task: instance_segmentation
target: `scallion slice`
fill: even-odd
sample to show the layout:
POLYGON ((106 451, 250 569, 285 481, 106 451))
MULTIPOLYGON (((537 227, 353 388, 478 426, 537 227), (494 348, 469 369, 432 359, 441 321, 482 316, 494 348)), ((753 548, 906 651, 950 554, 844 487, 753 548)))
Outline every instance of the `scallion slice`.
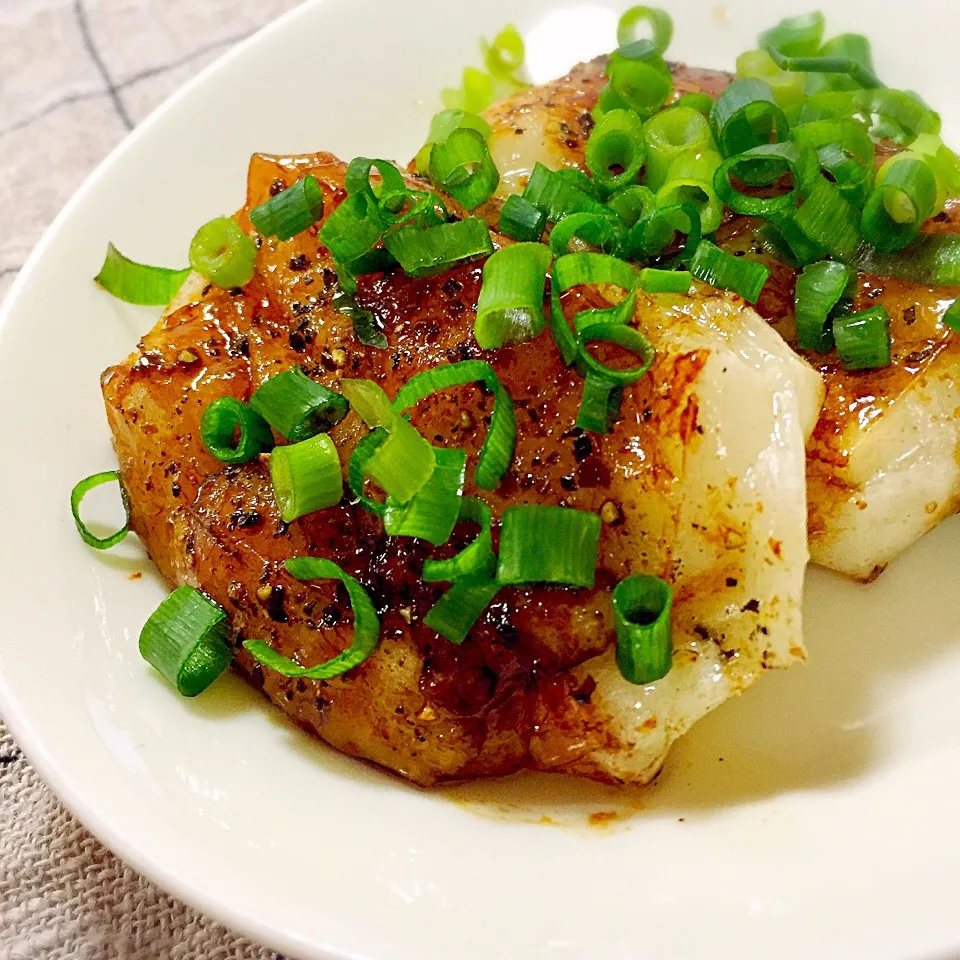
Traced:
POLYGON ((621 15, 617 27, 617 42, 620 47, 644 38, 637 36, 637 26, 643 24, 649 27, 651 34, 650 38, 656 50, 661 54, 665 53, 669 46, 673 35, 673 22, 669 14, 662 9, 645 6, 635 6, 630 8, 621 15))
POLYGON ((341 380, 341 388, 356 412, 370 428, 383 427, 387 433, 386 438, 370 455, 365 465, 366 474, 372 479, 396 502, 402 505, 408 503, 425 485, 433 474, 436 464, 435 450, 411 424, 402 418, 379 386, 371 380, 341 380))
POLYGON ((446 388, 480 382, 494 394, 494 405, 488 432, 480 452, 475 478, 478 487, 489 490, 495 489, 512 462, 516 437, 516 422, 513 402, 491 365, 484 361, 470 360, 457 363, 438 365, 415 374, 399 391, 393 405, 398 415, 433 393, 446 388))
POLYGON ((736 59, 736 74, 738 78, 757 78, 768 84, 778 105, 785 111, 793 111, 803 99, 806 75, 802 73, 788 72, 779 67, 770 53, 765 50, 751 50, 743 53, 736 59))
POLYGON ((638 116, 630 110, 611 110, 603 115, 590 134, 585 150, 586 163, 595 183, 605 190, 611 192, 621 187, 636 183, 646 158, 646 151, 643 125, 638 116))
POLYGON ((141 264, 125 257, 113 244, 109 242, 103 264, 94 281, 114 297, 130 304, 153 306, 165 306, 172 300, 191 272, 190 268, 178 270, 141 264))
POLYGON ((669 167, 666 180, 656 195, 657 204, 662 208, 677 204, 689 203, 698 210, 702 234, 713 233, 721 224, 723 217, 723 204, 719 199, 714 186, 714 175, 723 162, 719 154, 711 150, 691 150, 687 149, 675 157, 669 167))
POLYGON ((72 514, 78 533, 87 545, 99 550, 110 549, 124 540, 130 530, 130 507, 128 497, 118 471, 105 471, 90 476, 78 482, 71 491, 70 501, 72 514), (124 525, 114 533, 102 538, 94 536, 80 516, 80 506, 85 496, 92 490, 108 482, 116 482, 119 488, 125 519, 124 525))
POLYGON ((466 452, 458 449, 435 448, 435 469, 428 481, 407 504, 401 505, 388 498, 383 516, 385 530, 388 535, 420 538, 438 546, 446 542, 450 537, 458 519, 465 480, 466 464, 466 452))
POLYGON ((503 248, 491 255, 484 265, 482 285, 478 300, 474 332, 477 343, 484 349, 497 349, 505 345, 523 343, 538 337, 546 325, 543 307, 546 276, 551 260, 550 250, 541 243, 517 243, 503 248))
POLYGON ((364 508, 378 516, 383 517, 387 506, 365 495, 364 489, 367 472, 367 464, 370 458, 377 449, 386 439, 388 434, 385 428, 379 427, 362 437, 355 448, 348 465, 348 481, 350 490, 364 508))
POLYGON ((551 331, 565 364, 572 365, 580 350, 576 338, 576 331, 601 323, 626 323, 632 314, 635 301, 633 294, 639 281, 638 271, 625 261, 607 255, 591 253, 578 253, 560 257, 555 261, 551 287, 551 331), (574 330, 571 329, 563 312, 561 298, 563 293, 575 287, 584 285, 611 286, 621 288, 627 295, 623 302, 609 308, 582 310, 574 318, 574 330))
POLYGON ((938 190, 937 178, 931 165, 919 156, 907 153, 894 156, 885 162, 877 173, 875 187, 864 209, 862 224, 865 238, 879 251, 888 252, 903 249, 918 235, 921 225, 935 212, 938 190))
POLYGON ((623 387, 636 382, 648 372, 656 354, 649 341, 641 332, 626 324, 612 323, 601 323, 586 327, 577 334, 578 353, 576 363, 579 371, 586 379, 583 395, 575 424, 582 429, 602 434, 609 433, 619 416, 623 387), (640 359, 640 365, 631 368, 621 369, 608 367, 594 358, 586 347, 591 342, 601 342, 620 346, 640 359))
POLYGON ((805 267, 796 282, 795 301, 795 317, 798 348, 827 354, 833 347, 833 332, 827 321, 846 290, 852 274, 850 268, 843 264, 830 261, 822 261, 805 267))
POLYGON ((644 127, 647 151, 646 184, 653 191, 658 190, 666 181, 670 165, 679 154, 689 150, 699 153, 708 150, 715 150, 715 144, 709 122, 702 112, 687 106, 679 105, 649 118, 644 127))
MULTIPOLYGON (((719 199, 735 212, 743 215, 764 217, 769 219, 788 214, 796 208, 805 191, 820 175, 819 161, 813 150, 795 143, 778 143, 753 147, 726 160, 715 172, 714 183, 719 199), (790 173, 789 189, 774 196, 757 196, 754 191, 743 192, 734 185, 733 179, 755 184, 762 165, 766 165, 767 174, 776 173, 775 180, 790 173)), ((777 185, 781 189, 786 185, 777 185)))
POLYGON ((632 228, 638 221, 647 216, 656 208, 656 201, 655 194, 647 186, 634 184, 621 188, 608 198, 607 205, 620 219, 627 229, 632 228))
POLYGON ((520 242, 539 242, 547 223, 547 214, 521 195, 511 194, 504 203, 500 213, 499 232, 505 236, 520 242))
POLYGON ((843 196, 856 207, 862 206, 873 184, 874 172, 875 145, 866 130, 859 124, 851 120, 838 119, 814 121, 792 127, 790 136, 793 141, 816 151, 822 169, 829 174, 843 196))
POLYGON ((672 665, 672 632, 671 628, 672 588, 661 578, 650 575, 632 575, 619 582, 611 595, 616 627, 616 662, 621 675, 630 683, 640 685, 653 683, 667 675, 672 665))
MULTIPOLYGON (((713 108, 710 120, 718 147, 722 155, 727 158, 737 156, 757 147, 785 140, 789 132, 789 125, 768 84, 756 78, 736 79, 718 98, 713 108)), ((760 161, 750 170, 744 170, 741 179, 748 183, 771 183, 779 174, 769 174, 770 165, 760 161)))
POLYGON ((673 90, 672 75, 654 41, 638 40, 621 46, 610 55, 606 69, 610 88, 619 102, 608 105, 601 100, 601 106, 606 111, 615 106, 625 106, 634 111, 642 118, 650 117, 663 107, 673 90))
POLYGON ((219 461, 234 464, 248 462, 274 446, 273 436, 267 422, 249 406, 232 397, 223 396, 211 402, 203 412, 200 425, 201 438, 208 451, 219 461))
POLYGON ((343 495, 341 466, 336 446, 329 436, 321 433, 300 442, 275 448, 270 457, 270 473, 276 502, 283 521, 287 523, 305 515, 337 504, 343 495))
POLYGON ((492 544, 492 514, 488 505, 480 498, 467 496, 460 499, 458 522, 472 522, 481 528, 476 538, 453 557, 443 560, 428 559, 424 564, 423 579, 427 582, 447 581, 452 582, 475 578, 492 579, 496 569, 496 560, 492 544))
POLYGON ((185 697, 193 697, 204 691, 229 666, 233 656, 227 641, 229 629, 227 616, 224 610, 195 588, 182 585, 163 600, 146 622, 139 637, 140 655, 185 697))
POLYGON ((462 73, 461 84, 459 88, 444 88, 440 94, 440 98, 445 107, 449 109, 457 109, 476 114, 480 113, 493 103, 495 96, 494 80, 489 74, 476 68, 467 66, 462 73))
POLYGON ((860 270, 882 277, 894 277, 913 283, 935 286, 960 286, 960 235, 942 234, 922 235, 907 248, 892 254, 879 252, 865 244, 858 250, 855 261, 860 270))
POLYGON ((319 183, 315 177, 308 175, 253 209, 249 212, 251 222, 260 234, 266 237, 275 237, 282 241, 287 241, 311 227, 323 216, 323 193, 319 183))
POLYGON ((739 258, 719 248, 708 240, 702 240, 690 263, 690 272, 699 279, 715 287, 732 290, 751 303, 755 305, 770 274, 769 269, 762 264, 750 260, 745 257, 739 258))
POLYGON ((362 585, 332 561, 308 557, 298 557, 286 561, 287 572, 296 579, 307 582, 322 579, 334 579, 340 581, 346 589, 354 614, 354 633, 351 647, 325 662, 311 667, 304 667, 276 652, 265 641, 249 640, 244 642, 245 649, 261 664, 285 677, 318 680, 324 680, 339 676, 357 667, 373 654, 378 645, 380 637, 380 624, 371 598, 362 585))
POLYGON ((685 270, 668 270, 652 268, 645 268, 640 271, 639 278, 639 285, 641 289, 650 293, 688 293, 692 280, 692 274, 685 270))
POLYGON ((825 28, 825 19, 822 13, 815 12, 784 19, 774 26, 760 34, 759 45, 765 49, 775 49, 789 56, 811 56, 817 53, 820 49, 825 28))
MULTIPOLYGON (((335 261, 340 265, 348 266, 372 250, 383 236, 385 225, 374 203, 364 194, 348 195, 326 218, 318 234, 318 238, 329 250, 335 261)), ((338 269, 342 282, 344 273, 338 269)))
POLYGON ((456 645, 462 644, 477 621, 495 597, 501 586, 494 578, 481 576, 456 581, 440 598, 423 619, 424 624, 456 645))
POLYGON ((833 318, 833 331, 837 352, 845 369, 851 371, 874 369, 889 366, 891 361, 890 318, 884 307, 878 305, 865 311, 833 318))
POLYGON ((332 304, 336 310, 352 320, 354 337, 362 344, 379 349, 385 349, 389 348, 389 343, 375 316, 371 311, 361 308, 352 294, 342 292, 333 299, 332 304))
POLYGON ((494 38, 491 43, 481 40, 481 50, 487 72, 496 80, 503 84, 518 87, 527 86, 516 75, 523 65, 525 57, 525 45, 522 36, 513 24, 507 24, 494 38))
POLYGON ((431 155, 430 166, 431 176, 438 187, 451 195, 467 210, 472 210, 490 198, 494 193, 499 183, 499 173, 494 163, 484 136, 475 129, 460 127, 452 132, 447 139, 434 145, 431 155))
POLYGON ((362 196, 370 207, 374 207, 385 223, 392 222, 391 218, 399 213, 410 191, 407 187, 402 175, 395 165, 386 160, 358 157, 350 162, 344 177, 344 186, 349 196, 362 196), (373 169, 379 174, 379 180, 372 179, 373 169))
POLYGON ((497 582, 502 585, 533 583, 560 583, 576 587, 593 587, 598 559, 598 550, 601 522, 598 514, 569 508, 531 504, 524 504, 506 508, 503 512, 497 582))
POLYGON ((322 432, 327 432, 348 414, 349 406, 344 397, 309 378, 299 366, 269 378, 255 391, 250 400, 250 408, 283 436, 292 442, 300 442, 322 432))
POLYGON ((424 277, 445 271, 455 264, 477 259, 494 252, 487 224, 476 218, 469 218, 464 220, 422 229, 414 226, 406 226, 388 232, 384 238, 385 247, 396 258, 404 272, 413 277, 424 277))
POLYGON ((216 285, 226 289, 241 288, 251 281, 255 272, 257 249, 253 240, 245 234, 234 219, 220 216, 210 221, 198 230, 190 244, 189 259, 192 268, 216 285))
POLYGON ((586 244, 603 252, 611 254, 619 250, 623 240, 624 230, 619 220, 615 217, 591 213, 577 213, 566 217, 552 229, 550 236, 550 249, 555 257, 578 251, 572 248, 575 243, 582 245, 586 244))
POLYGON ((581 212, 591 212, 603 215, 607 212, 605 206, 586 192, 580 189, 559 173, 551 170, 537 162, 523 193, 523 198, 537 207, 546 214, 546 219, 554 224, 571 214, 581 212))
POLYGON ((672 106, 678 108, 690 108, 702 114, 703 116, 708 118, 713 108, 714 98, 705 93, 699 92, 692 92, 679 97, 672 106))

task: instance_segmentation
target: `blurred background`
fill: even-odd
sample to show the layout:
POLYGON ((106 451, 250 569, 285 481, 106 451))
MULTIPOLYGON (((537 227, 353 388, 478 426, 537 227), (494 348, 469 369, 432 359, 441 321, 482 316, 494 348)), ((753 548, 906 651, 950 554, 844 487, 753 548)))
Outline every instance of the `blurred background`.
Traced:
MULTIPOLYGON (((170 95, 210 63, 301 0, 0 0, 0 302, 6 296, 27 256, 55 216, 88 175, 127 134, 170 95)), ((158 891, 111 855, 68 814, 35 775, 0 722, 0 960, 275 960, 278 954, 236 936, 158 891)))

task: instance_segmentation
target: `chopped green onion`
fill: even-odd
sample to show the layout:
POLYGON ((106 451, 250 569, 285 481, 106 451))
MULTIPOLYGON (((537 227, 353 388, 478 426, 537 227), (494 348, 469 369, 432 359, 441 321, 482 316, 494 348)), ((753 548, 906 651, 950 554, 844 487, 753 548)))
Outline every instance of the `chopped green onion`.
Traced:
POLYGON ((602 202, 606 193, 597 182, 581 170, 574 167, 565 167, 555 171, 555 178, 576 188, 595 200, 602 202))
POLYGON ((440 598, 423 619, 424 624, 456 645, 462 644, 477 621, 495 597, 501 586, 495 579, 486 576, 457 580, 440 598))
POLYGON ((364 492, 365 481, 367 474, 367 463, 373 454, 386 439, 388 434, 385 428, 377 427, 368 434, 361 438, 355 448, 348 465, 348 481, 350 490, 364 508, 378 516, 383 517, 387 506, 366 496, 364 492))
POLYGON ((636 329, 625 324, 601 323, 586 327, 577 334, 578 356, 576 361, 579 372, 585 376, 585 385, 576 425, 582 429, 597 433, 609 433, 619 416, 623 387, 637 381, 648 372, 656 353, 648 339, 636 329), (603 342, 620 346, 639 357, 642 361, 639 366, 627 369, 610 368, 595 359, 586 348, 590 342, 603 342))
MULTIPOLYGON (((789 132, 789 125, 783 112, 777 103, 769 84, 757 78, 736 79, 721 93, 714 106, 710 120, 720 152, 726 158, 734 157, 758 147, 785 140, 789 132)), ((770 184, 780 175, 782 164, 777 166, 768 161, 758 161, 741 173, 741 179, 750 184, 770 184)))
POLYGON ((883 164, 877 174, 875 186, 863 212, 863 235, 878 251, 891 252, 907 246, 918 234, 921 226, 935 211, 938 188, 936 176, 931 165, 919 156, 907 153, 893 156, 883 164))
MULTIPOLYGON (((350 265, 373 249, 383 236, 385 225, 378 212, 377 207, 364 193, 348 195, 326 218, 318 234, 318 238, 329 250, 337 264, 350 265)), ((338 269, 342 283, 344 274, 338 269)))
POLYGON ((657 191, 666 181, 670 165, 678 155, 688 150, 699 152, 716 149, 709 122, 701 112, 690 107, 678 106, 651 117, 644 126, 647 149, 646 185, 652 190, 657 191))
POLYGON ((624 230, 616 218, 593 213, 577 213, 566 217, 552 229, 550 236, 550 249, 554 256, 561 256, 583 248, 572 249, 573 245, 578 242, 591 246, 605 253, 612 253, 620 248, 624 230))
POLYGON ((563 312, 561 298, 563 293, 577 286, 588 285, 606 285, 618 287, 628 295, 622 303, 610 308, 582 310, 574 317, 575 331, 603 322, 626 323, 633 312, 635 299, 632 295, 638 283, 639 275, 635 268, 624 261, 607 255, 591 253, 578 253, 559 257, 554 264, 551 291, 551 331, 565 364, 570 365, 577 358, 580 348, 563 312))
POLYGON ((292 660, 277 653, 265 641, 249 640, 244 642, 245 649, 261 664, 285 677, 318 680, 324 680, 339 676, 357 667, 373 654, 378 645, 380 637, 380 625, 372 600, 362 585, 332 561, 307 557, 298 557, 286 561, 286 569, 295 579, 307 582, 320 579, 334 579, 340 581, 346 589, 354 614, 354 636, 349 648, 325 662, 311 667, 303 667, 292 660))
POLYGON ((703 240, 699 245, 690 263, 690 271, 695 277, 715 287, 732 290, 751 303, 756 303, 770 274, 769 269, 760 263, 743 258, 739 258, 719 248, 709 241, 703 240))
POLYGON ((843 119, 858 115, 870 124, 878 117, 892 124, 896 142, 903 144, 914 141, 921 134, 939 135, 941 126, 940 117, 915 96, 907 92, 888 88, 827 92, 808 97, 803 103, 799 118, 800 122, 825 119, 843 119))
POLYGON ((634 112, 626 110, 611 110, 602 117, 591 132, 585 150, 586 163, 595 183, 605 190, 612 191, 636 182, 646 157, 643 124, 634 112))
POLYGON ((780 68, 767 50, 750 50, 740 55, 736 62, 736 74, 738 78, 758 78, 769 85, 776 101, 783 110, 788 111, 798 106, 804 96, 805 74, 797 72, 788 72, 780 68))
POLYGON ((820 49, 825 28, 825 19, 822 13, 815 12, 781 20, 777 25, 760 34, 759 45, 765 49, 775 49, 788 56, 811 56, 817 53, 820 49))
POLYGON ((559 173, 550 170, 537 162, 523 193, 523 198, 545 212, 548 222, 557 223, 568 215, 580 212, 593 212, 603 215, 606 211, 605 205, 571 183, 559 173))
POLYGON ((922 157, 930 164, 936 175, 938 184, 938 192, 936 209, 941 211, 947 198, 960 195, 960 158, 955 152, 945 145, 940 137, 929 134, 922 134, 910 145, 909 152, 922 157))
POLYGON ((705 117, 709 117, 714 105, 714 98, 705 93, 699 92, 693 92, 680 96, 671 107, 678 108, 690 108, 700 113, 705 117))
POLYGON ((525 45, 522 37, 514 24, 508 24, 495 36, 492 44, 481 39, 481 50, 487 72, 496 80, 512 86, 525 86, 526 84, 517 78, 516 73, 522 68, 525 57, 525 45))
POLYGON ((130 509, 128 497, 118 471, 105 471, 90 476, 78 482, 74 487, 70 497, 71 511, 78 532, 85 543, 98 550, 110 549, 124 540, 130 530, 130 509), (108 482, 114 482, 118 484, 125 517, 124 525, 114 533, 104 538, 96 537, 89 529, 80 516, 81 503, 88 492, 108 482))
POLYGON ((415 162, 417 171, 425 176, 429 176, 433 145, 445 141, 456 130, 460 128, 474 129, 482 135, 486 141, 492 133, 491 125, 479 115, 460 109, 444 109, 432 117, 426 143, 418 154, 415 162))
POLYGON ((611 595, 616 627, 616 662, 621 675, 630 683, 640 685, 653 683, 667 675, 672 665, 672 647, 671 613, 673 593, 670 585, 660 578, 652 575, 632 575, 619 582, 611 595))
POLYGON ((877 306, 865 311, 840 317, 835 317, 833 321, 833 331, 837 352, 846 371, 854 371, 879 368, 889 366, 891 359, 891 344, 889 328, 890 320, 888 313, 882 306, 877 306))
POLYGON ((207 406, 202 415, 200 426, 201 439, 209 452, 220 461, 233 464, 248 462, 274 446, 273 436, 266 421, 247 405, 232 397, 223 396, 215 400, 207 406))
POLYGON ((185 697, 193 697, 204 691, 229 665, 233 656, 227 641, 229 626, 225 611, 199 591, 189 586, 180 586, 162 601, 146 622, 139 637, 140 655, 185 697))
POLYGON ((495 90, 493 78, 489 74, 472 67, 465 67, 462 73, 461 84, 460 88, 446 88, 441 91, 440 98, 445 107, 452 109, 458 109, 472 113, 479 114, 494 102, 495 90))
POLYGON ((698 208, 690 203, 684 202, 655 207, 653 211, 642 219, 632 228, 624 245, 625 254, 634 259, 638 256, 649 257, 660 254, 671 244, 677 232, 686 233, 687 237, 683 250, 677 259, 685 263, 692 257, 701 239, 701 217, 698 208))
POLYGON ((492 366, 484 361, 470 360, 458 363, 438 365, 415 374, 399 391, 392 406, 396 412, 403 412, 433 393, 451 387, 480 382, 494 394, 494 405, 488 433, 480 452, 475 478, 477 486, 489 490, 495 489, 512 462, 516 438, 516 422, 513 402, 497 376, 492 366))
POLYGON ((435 545, 441 545, 449 539, 458 519, 465 480, 466 464, 466 453, 459 449, 435 448, 435 469, 428 481, 407 504, 401 505, 388 498, 383 516, 385 532, 390 536, 407 536, 426 540, 435 545))
POLYGON ((340 395, 307 377, 300 366, 268 378, 255 392, 250 399, 250 407, 285 438, 293 442, 305 440, 319 433, 328 431, 345 417, 349 409, 347 401, 340 395))
POLYGON ((644 119, 659 111, 672 93, 673 85, 671 72, 653 41, 639 40, 619 47, 610 55, 606 69, 610 88, 620 102, 608 105, 601 102, 602 109, 607 110, 615 106, 625 106, 634 111, 644 119))
MULTIPOLYGON (((715 174, 723 161, 719 154, 711 150, 694 150, 688 149, 677 155, 670 164, 666 180, 656 194, 657 205, 662 208, 677 204, 691 204, 698 210, 702 234, 713 233, 721 224, 723 217, 723 204, 719 199, 713 184, 715 174)), ((673 224, 680 222, 674 219, 673 224)))
POLYGON ((803 263, 815 259, 824 251, 839 259, 846 259, 853 255, 860 240, 858 212, 844 198, 835 185, 822 176, 818 176, 806 186, 806 195, 799 208, 776 220, 777 226, 783 231, 796 255, 803 263))
POLYGON ((356 412, 370 428, 385 427, 388 436, 371 454, 365 465, 366 472, 387 494, 400 504, 406 504, 424 487, 434 472, 436 461, 434 449, 411 424, 402 418, 379 386, 371 380, 341 380, 341 388, 356 412))
POLYGON ((103 264, 94 281, 117 299, 136 305, 165 306, 172 300, 190 274, 191 269, 176 270, 138 263, 125 257, 113 244, 109 242, 103 264))
POLYGON ((673 35, 673 22, 669 14, 662 9, 645 6, 634 6, 623 13, 618 21, 617 32, 617 44, 622 47, 643 38, 637 36, 637 25, 642 24, 650 27, 652 44, 660 54, 665 53, 669 46, 673 35))
MULTIPOLYGON (((822 55, 812 56, 787 56, 774 49, 769 50, 775 64, 783 70, 790 72, 804 72, 812 74, 827 74, 844 78, 846 82, 828 81, 829 86, 836 88, 847 86, 874 88, 882 86, 871 67, 861 60, 859 50, 857 56, 832 56, 829 43, 823 48, 822 55)), ((845 35, 849 38, 856 38, 866 43, 866 39, 859 35, 845 35)), ((838 36, 832 43, 844 39, 838 36)), ((867 56, 869 59, 869 47, 867 47, 867 56)))
POLYGON ((290 187, 271 197, 250 212, 250 220, 259 233, 266 237, 273 236, 284 242, 308 229, 323 216, 323 193, 318 181, 312 175, 308 175, 290 187))
POLYGON ((650 293, 679 293, 684 294, 689 291, 692 280, 692 274, 688 271, 645 268, 640 271, 639 278, 639 287, 650 293))
POLYGON ((960 333, 960 299, 953 302, 945 312, 941 318, 941 322, 947 327, 956 333, 960 333))
POLYGON ((270 457, 270 473, 276 502, 283 521, 287 523, 312 512, 332 506, 339 502, 343 493, 341 466, 336 446, 328 435, 321 433, 300 442, 275 448, 270 457))
POLYGON ((798 348, 827 354, 833 347, 833 329, 827 325, 828 318, 843 296, 852 275, 850 268, 843 264, 830 261, 822 261, 805 267, 796 282, 795 303, 795 316, 798 348))
POLYGON ((857 207, 862 206, 873 184, 874 170, 875 146, 869 135, 862 126, 851 120, 820 120, 792 127, 791 137, 793 141, 816 151, 821 167, 835 181, 837 188, 846 199, 857 207))
POLYGON ((543 308, 545 282, 551 259, 550 250, 541 243, 518 243, 503 248, 491 255, 484 265, 482 285, 478 300, 474 334, 479 346, 484 349, 497 349, 505 345, 523 343, 538 337, 546 325, 543 308))
POLYGON ((431 155, 430 166, 431 176, 438 187, 452 195, 465 209, 472 210, 490 198, 494 193, 499 183, 499 173, 494 163, 484 136, 476 130, 461 126, 452 132, 447 139, 434 145, 431 155))
POLYGON ((494 252, 487 225, 476 217, 463 220, 422 229, 414 226, 407 226, 388 232, 383 239, 387 249, 396 259, 404 272, 413 277, 422 277, 444 272, 455 264, 477 259, 494 252))
POLYGON ((608 198, 607 205, 621 220, 626 228, 632 228, 638 221, 647 216, 656 208, 655 194, 648 187, 637 184, 631 184, 618 190, 608 198))
POLYGON ((597 514, 569 508, 528 504, 509 507, 503 512, 497 582, 502 585, 533 583, 561 583, 576 587, 593 587, 598 559, 598 550, 601 522, 597 514))
POLYGON ((795 209, 804 191, 820 174, 816 154, 809 148, 793 143, 777 143, 758 146, 736 155, 725 161, 715 173, 714 184, 720 200, 735 212, 744 215, 772 218, 789 213, 795 209), (745 193, 733 185, 732 181, 734 177, 745 183, 751 183, 750 175, 758 172, 757 164, 778 164, 777 178, 788 172, 790 176, 790 189, 781 194, 773 196, 757 196, 752 192, 745 193))
POLYGON ((379 349, 386 349, 390 346, 387 338, 380 328, 378 320, 371 311, 359 307, 354 296, 341 291, 333 300, 332 304, 336 310, 352 320, 354 337, 362 344, 379 349))
POLYGON ((499 227, 499 232, 505 236, 521 242, 538 242, 541 238, 546 225, 547 219, 546 213, 528 200, 517 194, 511 194, 505 202, 500 212, 499 227))
POLYGON ((257 250, 255 242, 243 232, 235 220, 227 217, 219 217, 210 221, 198 230, 190 244, 189 259, 191 267, 211 282, 225 289, 241 288, 251 281, 255 272, 257 250))
POLYGON ((480 531, 476 538, 453 557, 443 560, 427 559, 423 569, 423 578, 425 582, 450 581, 454 582, 479 577, 486 579, 493 578, 496 568, 496 560, 492 544, 492 516, 489 506, 479 498, 466 496, 460 499, 458 522, 470 522, 480 526, 480 531))

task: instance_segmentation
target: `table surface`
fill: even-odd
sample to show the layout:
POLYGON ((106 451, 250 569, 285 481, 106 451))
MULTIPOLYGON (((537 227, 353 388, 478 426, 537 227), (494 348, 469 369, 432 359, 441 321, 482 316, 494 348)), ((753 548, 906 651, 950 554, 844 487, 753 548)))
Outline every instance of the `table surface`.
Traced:
MULTIPOLYGON (((91 170, 142 120, 182 84, 236 43, 299 2, 295 0, 0 0, 0 224, 0 301, 44 230, 91 170)), ((31 769, 0 720, 0 960, 272 960, 276 953, 235 935, 161 892, 105 850, 59 803, 31 769)))

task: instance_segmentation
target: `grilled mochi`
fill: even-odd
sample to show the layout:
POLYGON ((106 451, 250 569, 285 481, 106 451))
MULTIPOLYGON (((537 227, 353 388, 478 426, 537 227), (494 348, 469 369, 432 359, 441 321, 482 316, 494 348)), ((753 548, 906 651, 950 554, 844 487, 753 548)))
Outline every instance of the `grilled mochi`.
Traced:
MULTIPOLYGON (((548 334, 518 347, 483 353, 472 336, 482 263, 464 264, 440 276, 416 280, 396 273, 362 278, 357 302, 374 313, 390 344, 386 351, 364 346, 353 337, 350 321, 331 305, 338 286, 332 263, 314 228, 287 242, 264 240, 254 279, 240 292, 191 283, 131 356, 102 375, 103 392, 135 529, 170 585, 189 584, 202 590, 230 613, 237 668, 293 719, 341 751, 375 762, 423 785, 529 768, 570 773, 612 782, 646 783, 657 773, 673 740, 719 703, 753 683, 765 668, 788 665, 804 656, 800 604, 806 550, 803 448, 823 396, 820 380, 755 312, 728 295, 640 297, 634 319, 658 349, 650 374, 625 392, 623 415, 611 434, 596 437, 573 429, 583 381, 563 365, 548 334), (392 396, 416 371, 469 358, 488 359, 515 403, 519 438, 511 468, 496 491, 477 491, 470 481, 492 408, 492 397, 471 385, 434 394, 417 407, 412 421, 434 445, 464 447, 470 458, 467 492, 484 496, 497 518, 512 503, 559 504, 600 513, 603 521, 595 589, 534 586, 503 589, 461 646, 451 644, 421 623, 445 586, 422 582, 422 564, 433 549, 423 541, 385 537, 381 523, 352 499, 284 525, 274 504, 268 471, 262 461, 227 467, 212 458, 199 439, 199 420, 206 405, 225 394, 244 400, 269 376, 296 366, 334 390, 343 377, 372 377, 392 396), (673 668, 662 681, 639 688, 626 682, 615 667, 610 588, 623 576, 641 571, 663 575, 675 588, 673 668), (301 554, 333 559, 370 591, 382 623, 380 648, 360 666, 333 680, 286 679, 258 665, 239 643, 257 637, 306 666, 325 660, 350 645, 352 626, 347 600, 333 582, 300 583, 284 573, 284 560, 301 554)), ((323 186, 327 215, 343 197, 344 166, 328 154, 292 158, 254 157, 240 225, 249 229, 248 211, 275 190, 311 172, 323 186)), ((365 429, 352 413, 331 431, 345 464, 365 429)), ((475 533, 467 524, 434 556, 459 550, 475 533)))
MULTIPOLYGON (((824 378, 827 400, 808 449, 809 538, 812 561, 853 577, 867 581, 927 531, 960 508, 960 337, 940 322, 960 289, 928 287, 862 274, 854 307, 855 311, 882 304, 891 316, 892 364, 888 369, 847 374, 835 355, 803 354, 824 378)), ((489 148, 502 176, 498 197, 482 213, 495 225, 503 197, 522 190, 536 161, 554 169, 571 167, 586 171, 584 148, 593 124, 590 112, 604 83, 604 58, 581 64, 560 80, 528 89, 491 108, 484 114, 493 127, 489 148)), ((771 267, 772 275, 755 309, 795 345, 793 318, 795 272, 766 254, 755 239, 756 221, 733 216, 718 231, 716 241, 727 249, 741 251, 771 267)), ((732 79, 728 74, 673 65, 675 96, 700 91, 716 97, 732 79)), ((960 232, 960 205, 952 201, 943 215, 926 226, 927 231, 960 232)), ((878 149, 878 162, 892 152, 882 145, 878 149)))

